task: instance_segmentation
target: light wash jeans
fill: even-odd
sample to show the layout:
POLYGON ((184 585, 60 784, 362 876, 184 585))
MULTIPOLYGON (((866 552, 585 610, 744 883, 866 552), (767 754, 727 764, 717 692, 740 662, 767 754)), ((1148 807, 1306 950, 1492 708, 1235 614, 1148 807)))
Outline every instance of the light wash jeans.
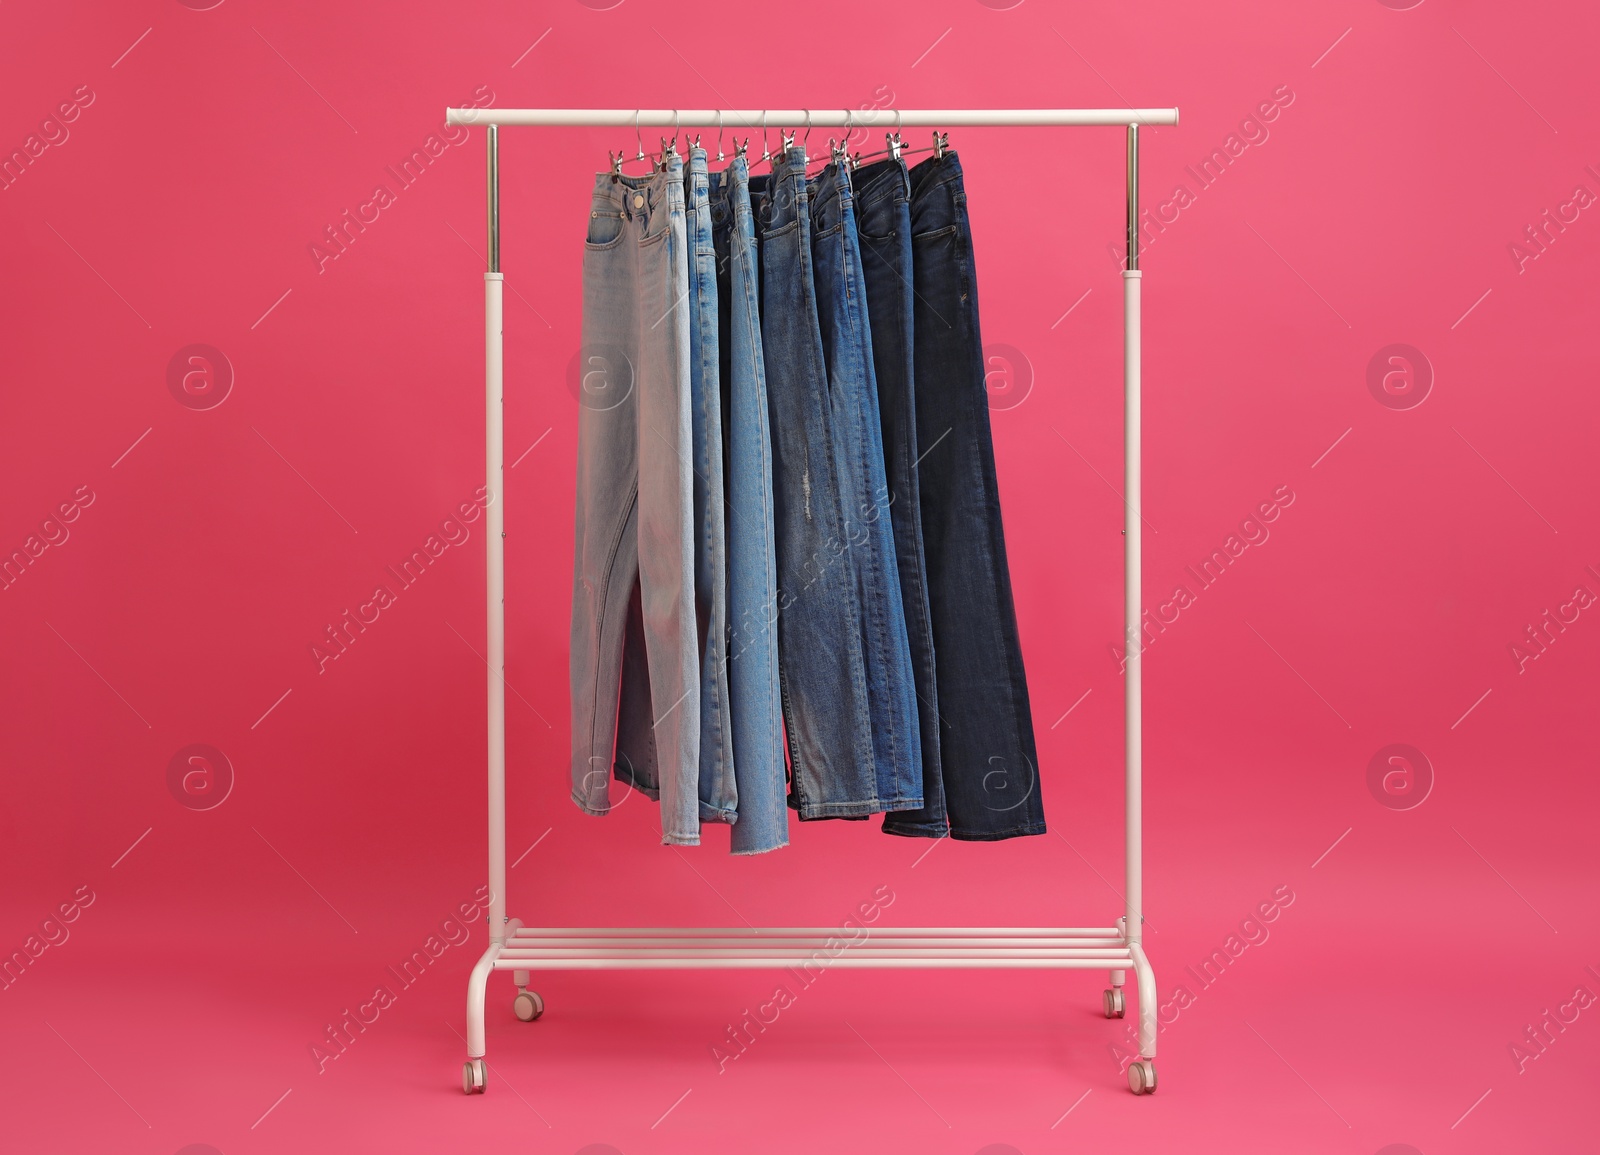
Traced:
POLYGON ((738 814, 730 839, 733 854, 756 854, 785 846, 789 842, 779 676, 772 446, 768 421, 768 402, 759 313, 759 265, 746 159, 737 156, 724 170, 708 174, 716 260, 720 347, 727 490, 729 710, 733 738, 738 814))
POLYGON ((663 843, 689 845, 699 843, 700 671, 694 588, 691 350, 683 165, 674 156, 665 171, 640 177, 597 174, 584 256, 580 407, 570 669, 572 708, 572 800, 587 813, 607 814, 616 732, 629 598, 639 598, 640 640, 649 687, 653 755, 658 758, 663 843))

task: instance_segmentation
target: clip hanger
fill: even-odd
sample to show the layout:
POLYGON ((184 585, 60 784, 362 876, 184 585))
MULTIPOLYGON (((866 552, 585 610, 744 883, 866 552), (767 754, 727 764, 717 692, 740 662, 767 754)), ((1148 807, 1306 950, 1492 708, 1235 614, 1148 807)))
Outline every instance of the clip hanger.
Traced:
POLYGON ((935 159, 945 157, 948 147, 948 131, 941 133, 936 129, 933 132, 933 152, 935 159))

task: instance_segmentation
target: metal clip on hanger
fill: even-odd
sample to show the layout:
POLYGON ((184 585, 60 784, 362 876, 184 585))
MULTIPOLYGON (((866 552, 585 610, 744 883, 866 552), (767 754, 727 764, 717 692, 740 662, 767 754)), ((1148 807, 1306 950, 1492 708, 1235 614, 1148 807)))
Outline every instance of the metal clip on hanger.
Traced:
POLYGON ((948 132, 941 133, 937 130, 933 131, 933 154, 936 159, 943 158, 946 154, 948 147, 948 132))
POLYGON ((900 160, 902 151, 905 146, 897 128, 895 132, 885 134, 887 146, 886 150, 888 157, 892 160, 900 160))

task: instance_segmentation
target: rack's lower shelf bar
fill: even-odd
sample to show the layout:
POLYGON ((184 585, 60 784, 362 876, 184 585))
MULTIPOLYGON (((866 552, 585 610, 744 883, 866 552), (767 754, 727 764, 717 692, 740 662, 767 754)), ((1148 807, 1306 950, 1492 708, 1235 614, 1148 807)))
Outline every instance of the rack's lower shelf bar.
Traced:
MULTIPOLYGON (((495 970, 755 969, 816 967, 823 961, 812 955, 741 957, 705 955, 665 958, 630 954, 609 957, 543 958, 522 958, 502 955, 493 960, 495 970)), ((954 969, 1072 969, 1102 970, 1132 965, 1130 957, 1125 951, 1117 958, 1022 958, 994 955, 959 958, 946 955, 933 957, 869 956, 849 952, 825 958, 827 969, 841 968, 954 969)))

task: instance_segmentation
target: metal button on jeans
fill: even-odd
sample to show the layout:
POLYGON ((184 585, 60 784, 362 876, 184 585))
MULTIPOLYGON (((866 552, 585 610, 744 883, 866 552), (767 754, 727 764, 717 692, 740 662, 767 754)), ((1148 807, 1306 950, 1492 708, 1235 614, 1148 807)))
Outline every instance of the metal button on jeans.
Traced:
POLYGON ((634 194, 633 203, 635 208, 641 208, 644 204, 644 197, 640 194, 634 194))

